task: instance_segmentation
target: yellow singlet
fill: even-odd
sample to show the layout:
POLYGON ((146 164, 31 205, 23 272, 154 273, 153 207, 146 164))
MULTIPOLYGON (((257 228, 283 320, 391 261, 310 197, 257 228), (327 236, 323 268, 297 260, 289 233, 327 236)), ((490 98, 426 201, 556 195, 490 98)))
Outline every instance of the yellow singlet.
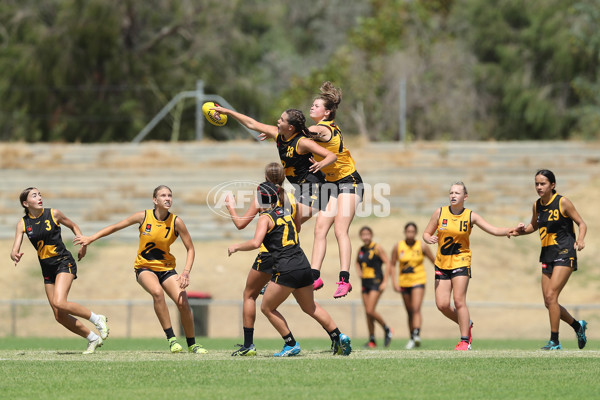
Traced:
POLYGON ((412 246, 407 245, 405 241, 399 241, 397 248, 397 256, 399 264, 399 273, 398 282, 401 287, 412 287, 426 284, 426 272, 424 266, 424 255, 422 249, 422 243, 417 239, 412 246))
POLYGON ((175 221, 177 216, 170 213, 165 221, 158 221, 154 215, 154 209, 145 210, 145 217, 143 222, 139 228, 140 234, 140 239, 138 252, 134 266, 135 269, 144 268, 148 268, 154 271, 166 271, 174 269, 176 265, 175 257, 170 252, 170 246, 177 238, 175 230, 175 221))
MULTIPOLYGON (((316 126, 326 126, 331 132, 331 137, 327 142, 323 142, 315 140, 319 145, 330 151, 337 156, 337 161, 330 165, 321 169, 321 170, 325 175, 325 179, 329 182, 335 182, 351 174, 356 171, 355 164, 353 159, 348 149, 344 146, 342 133, 340 129, 335 123, 334 121, 320 121, 316 126)), ((315 154, 313 156, 317 162, 323 160, 323 158, 315 154)))
POLYGON ((455 215, 450 212, 450 206, 442 207, 438 223, 438 247, 435 264, 438 268, 448 270, 464 267, 470 267, 471 263, 471 254, 469 237, 472 229, 471 218, 472 211, 465 208, 459 215, 455 215))

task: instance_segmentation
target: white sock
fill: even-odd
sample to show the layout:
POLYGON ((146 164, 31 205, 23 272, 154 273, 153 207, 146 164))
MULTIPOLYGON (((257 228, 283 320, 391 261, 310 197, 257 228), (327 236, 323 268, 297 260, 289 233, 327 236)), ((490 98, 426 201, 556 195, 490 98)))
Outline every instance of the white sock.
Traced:
POLYGON ((99 321, 99 316, 97 315, 93 312, 91 312, 91 317, 90 315, 89 321, 93 323, 93 324, 97 324, 99 321))
POLYGON ((93 332, 90 331, 90 333, 87 337, 87 340, 90 342, 97 340, 99 337, 98 335, 93 332))

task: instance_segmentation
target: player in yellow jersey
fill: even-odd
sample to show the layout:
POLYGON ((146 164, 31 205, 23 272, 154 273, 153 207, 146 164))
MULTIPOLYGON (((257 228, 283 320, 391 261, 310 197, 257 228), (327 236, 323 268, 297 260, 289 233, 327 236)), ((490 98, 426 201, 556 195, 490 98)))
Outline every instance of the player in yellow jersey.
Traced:
POLYGON ((427 246, 423 246, 422 242, 416 239, 417 231, 417 225, 413 222, 409 222, 404 226, 405 239, 398 242, 392 250, 390 268, 388 274, 391 278, 395 276, 395 265, 399 262, 399 270, 398 281, 394 280, 394 290, 402 294, 403 299, 407 313, 410 339, 405 346, 406 349, 412 349, 421 345, 421 341, 420 334, 422 321, 421 308, 425 292, 426 276, 426 272, 424 266, 424 259, 427 258, 435 265, 435 260, 430 248, 427 246))
POLYGON ((232 117, 247 128, 261 133, 260 137, 275 139, 280 159, 284 168, 286 177, 295 189, 295 196, 298 200, 299 221, 303 222, 307 220, 322 207, 326 205, 327 200, 321 200, 320 186, 324 181, 324 176, 321 169, 335 162, 337 158, 333 153, 325 149, 306 137, 307 130, 305 117, 301 110, 293 109, 288 109, 282 113, 275 126, 262 123, 246 115, 217 105, 212 110, 232 117), (320 161, 313 160, 316 156, 320 156, 320 161))
POLYGON ((539 260, 542 268, 542 277, 541 282, 545 306, 548 310, 549 314, 551 333, 549 342, 541 349, 546 350, 557 350, 562 349, 559 339, 559 327, 561 319, 570 325, 574 330, 577 336, 579 349, 583 349, 587 342, 586 334, 587 324, 585 320, 577 320, 558 302, 558 298, 572 273, 577 270, 577 251, 581 251, 585 246, 585 238, 588 227, 570 200, 556 193, 556 179, 554 173, 548 170, 539 170, 535 177, 535 185, 539 198, 534 205, 531 222, 527 226, 521 224, 513 230, 513 235, 524 235, 532 233, 539 229, 542 248, 539 260), (576 238, 573 223, 578 224, 578 234, 576 238))
POLYGON ((464 207, 464 203, 468 196, 467 189, 463 182, 457 182, 451 186, 449 193, 450 206, 438 208, 433 214, 423 234, 423 240, 429 244, 438 243, 438 248, 435 261, 435 298, 438 309, 448 318, 459 325, 460 333, 460 340, 454 350, 470 350, 472 339, 471 331, 472 325, 466 301, 467 288, 471 277, 471 254, 469 238, 473 225, 476 225, 484 231, 495 236, 506 236, 510 238, 511 229, 495 227, 486 221, 478 214, 464 207), (454 301, 454 308, 451 307, 451 296, 454 301))
MULTIPOLYGON (((317 124, 309 127, 310 137, 324 148, 334 153, 337 157, 337 161, 333 164, 322 168, 326 181, 322 188, 325 193, 321 198, 328 198, 328 202, 325 210, 319 212, 315 225, 315 235, 311 263, 315 280, 314 289, 317 290, 324 286, 320 274, 327 247, 327 236, 332 224, 338 244, 340 267, 338 286, 334 294, 334 298, 344 297, 352 290, 349 273, 352 249, 349 233, 349 228, 355 214, 357 206, 361 202, 363 193, 363 182, 355 167, 354 161, 344 144, 341 130, 335 122, 336 112, 342 98, 342 93, 340 89, 336 88, 329 82, 324 82, 320 88, 320 94, 314 100, 310 110, 310 117, 317 124)), ((315 154, 315 160, 320 161, 319 156, 315 154)))
POLYGON ((392 330, 385 322, 382 316, 375 310, 380 297, 386 286, 389 275, 385 275, 389 268, 389 259, 380 245, 372 241, 373 235, 372 228, 365 226, 359 230, 359 236, 363 243, 358 252, 356 263, 356 267, 359 275, 362 281, 362 296, 366 314, 367 324, 369 335, 369 340, 365 345, 366 348, 377 348, 374 332, 375 328, 375 322, 378 322, 384 331, 384 343, 385 347, 389 347, 392 337, 392 330), (388 268, 383 268, 384 263, 388 268))
POLYGON ((139 246, 134 266, 137 281, 153 298, 155 312, 169 343, 170 351, 174 353, 183 351, 173 332, 169 311, 165 299, 164 292, 176 303, 181 316, 181 321, 186 337, 188 352, 201 354, 208 352, 195 342, 194 324, 186 290, 189 284, 189 275, 192 268, 195 256, 195 249, 190 235, 182 219, 169 211, 173 203, 173 198, 171 189, 164 185, 160 185, 153 191, 153 198, 154 208, 138 212, 119 222, 104 228, 89 237, 78 235, 74 240, 75 244, 86 246, 101 238, 132 225, 137 225, 140 233, 139 246), (179 236, 187 251, 185 266, 180 276, 175 270, 176 264, 175 258, 170 252, 170 246, 179 236))
MULTIPOLYGON (((25 211, 25 215, 17 224, 14 244, 10 256, 16 267, 24 254, 20 249, 25 234, 36 249, 44 280, 45 293, 53 311, 56 321, 72 332, 88 340, 88 348, 83 354, 93 354, 96 348, 102 346, 103 340, 107 338, 109 333, 106 316, 97 315, 82 305, 72 302, 67 299, 73 280, 77 278, 77 265, 72 255, 65 247, 61 234, 61 224, 68 228, 76 235, 82 234, 79 227, 63 213, 57 209, 44 208, 41 192, 36 188, 30 187, 22 191, 19 197, 20 203, 25 211), (74 316, 86 319, 93 323, 99 331, 100 337, 91 331, 74 316)), ((78 262, 87 254, 85 245, 78 251, 78 262)))

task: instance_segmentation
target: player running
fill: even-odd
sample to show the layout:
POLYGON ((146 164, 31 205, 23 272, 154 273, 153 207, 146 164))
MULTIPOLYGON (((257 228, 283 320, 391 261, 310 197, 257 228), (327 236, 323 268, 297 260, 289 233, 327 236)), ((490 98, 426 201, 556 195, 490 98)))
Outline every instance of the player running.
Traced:
MULTIPOLYGON (((81 235, 81 231, 77 225, 59 210, 44 207, 41 193, 36 187, 30 187, 22 191, 19 197, 20 202, 25 211, 25 216, 17 223, 14 243, 10 256, 16 266, 21 259, 24 253, 20 252, 22 241, 25 234, 36 249, 44 280, 46 295, 53 311, 56 321, 72 332, 88 340, 88 347, 82 354, 90 354, 95 352, 96 348, 100 347, 109 334, 106 316, 96 314, 80 304, 68 301, 68 296, 73 280, 77 278, 77 265, 71 253, 66 249, 61 236, 61 224, 67 227, 77 236, 81 235), (74 316, 86 319, 93 323, 98 331, 99 335, 91 331, 74 316)), ((78 253, 78 262, 86 255, 86 246, 82 246, 78 253)))

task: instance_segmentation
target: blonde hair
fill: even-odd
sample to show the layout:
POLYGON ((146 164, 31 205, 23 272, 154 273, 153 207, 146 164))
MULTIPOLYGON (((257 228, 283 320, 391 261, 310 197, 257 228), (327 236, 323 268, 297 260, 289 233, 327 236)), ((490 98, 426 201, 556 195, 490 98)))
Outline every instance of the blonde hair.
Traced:
POLYGON ((156 198, 158 194, 159 191, 163 189, 168 189, 171 193, 172 195, 172 191, 168 186, 164 185, 160 185, 156 187, 153 192, 153 198, 156 198))
POLYGON ((283 183, 285 178, 285 172, 283 167, 280 163, 274 162, 270 162, 272 163, 267 164, 265 168, 265 179, 268 181, 280 186, 284 184, 283 183))
POLYGON ((334 87, 330 81, 325 81, 320 88, 320 94, 315 98, 323 100, 325 108, 330 111, 329 115, 328 120, 332 120, 335 119, 337 109, 342 99, 342 93, 341 89, 334 87))
POLYGON ((462 186, 464 191, 464 194, 468 194, 468 192, 465 184, 461 181, 458 181, 454 183, 451 186, 451 187, 456 185, 458 186, 462 186))

